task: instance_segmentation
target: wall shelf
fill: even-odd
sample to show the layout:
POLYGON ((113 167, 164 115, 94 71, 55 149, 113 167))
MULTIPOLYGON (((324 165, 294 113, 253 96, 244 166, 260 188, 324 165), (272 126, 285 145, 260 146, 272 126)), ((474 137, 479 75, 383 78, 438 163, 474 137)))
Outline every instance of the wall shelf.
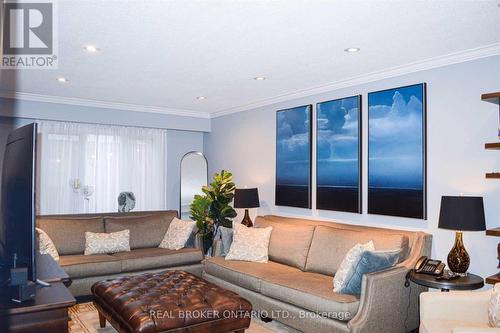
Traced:
MULTIPOLYGON (((499 105, 499 111, 500 109, 500 92, 495 92, 493 93, 481 94, 481 100, 499 105)), ((500 283, 500 273, 497 273, 486 278, 485 280, 487 284, 493 284, 500 283)), ((491 236, 500 237, 500 228, 494 228, 486 230, 486 235, 491 236)), ((485 149, 492 150, 500 150, 500 142, 493 143, 485 143, 485 149)), ((486 179, 500 179, 500 172, 495 172, 491 173, 486 173, 486 179)), ((500 244, 500 242, 497 248, 497 255, 500 261, 500 244)), ((499 260, 499 264, 500 266, 500 262, 499 260)))
POLYGON ((500 282, 500 273, 498 273, 491 276, 490 276, 485 279, 487 284, 491 284, 493 285, 500 282))
POLYGON ((482 94, 481 96, 481 100, 499 105, 500 105, 500 92, 493 92, 495 93, 490 93, 482 94))
POLYGON ((486 143, 485 145, 485 149, 494 150, 500 150, 500 142, 496 142, 494 143, 486 143))
POLYGON ((490 229, 486 230, 486 235, 491 236, 493 236, 500 237, 500 228, 493 228, 495 229, 490 229))
POLYGON ((495 172, 491 173, 486 173, 486 178, 489 179, 500 179, 500 172, 495 172))

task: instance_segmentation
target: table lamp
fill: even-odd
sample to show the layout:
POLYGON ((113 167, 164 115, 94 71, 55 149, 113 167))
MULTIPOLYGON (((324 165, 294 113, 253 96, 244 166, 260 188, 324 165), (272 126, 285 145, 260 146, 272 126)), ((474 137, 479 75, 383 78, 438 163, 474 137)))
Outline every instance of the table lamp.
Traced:
POLYGON ((449 253, 447 259, 449 269, 453 272, 462 275, 466 275, 470 262, 470 258, 464 246, 462 236, 462 231, 482 231, 486 230, 483 200, 483 197, 461 196, 442 196, 438 228, 456 230, 455 242, 453 247, 449 253))
POLYGON ((253 224, 249 216, 248 208, 256 208, 260 206, 259 203, 258 188, 249 188, 247 189, 236 189, 234 199, 234 208, 245 208, 245 215, 241 223, 242 224, 248 227, 252 227, 253 224))

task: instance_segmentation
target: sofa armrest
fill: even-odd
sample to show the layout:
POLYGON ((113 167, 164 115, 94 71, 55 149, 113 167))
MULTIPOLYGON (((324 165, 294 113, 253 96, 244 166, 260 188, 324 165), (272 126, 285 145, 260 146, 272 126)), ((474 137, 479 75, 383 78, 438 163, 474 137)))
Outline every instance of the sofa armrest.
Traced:
POLYGON ((360 304, 357 314, 348 322, 349 332, 361 333, 365 333, 387 332, 387 328, 391 327, 392 331, 397 332, 409 331, 418 327, 418 294, 427 289, 411 283, 409 287, 405 287, 406 275, 409 270, 406 266, 399 265, 397 266, 380 272, 365 274, 362 281, 362 289, 360 297, 360 304))
POLYGON ((490 299, 491 291, 453 291, 451 292, 425 292, 420 295, 420 320, 424 322, 431 320, 447 319, 456 318, 464 322, 476 322, 488 323, 488 304, 490 299))

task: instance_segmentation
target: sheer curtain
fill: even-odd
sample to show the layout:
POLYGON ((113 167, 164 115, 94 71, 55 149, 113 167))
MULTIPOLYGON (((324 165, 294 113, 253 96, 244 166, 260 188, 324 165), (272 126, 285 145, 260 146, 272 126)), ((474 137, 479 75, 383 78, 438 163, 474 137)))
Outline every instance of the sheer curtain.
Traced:
POLYGON ((166 208, 166 131, 157 129, 46 121, 39 121, 37 202, 38 214, 53 214, 107 212, 116 212, 118 207, 117 199, 120 192, 133 192, 136 198, 135 210, 153 210, 166 208))

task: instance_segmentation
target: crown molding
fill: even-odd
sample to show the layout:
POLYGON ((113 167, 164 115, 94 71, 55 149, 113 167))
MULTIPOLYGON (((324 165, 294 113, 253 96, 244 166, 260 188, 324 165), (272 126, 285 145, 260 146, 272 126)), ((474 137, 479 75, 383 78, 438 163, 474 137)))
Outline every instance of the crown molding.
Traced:
POLYGON ((236 113, 274 104, 281 102, 310 96, 322 93, 334 91, 340 89, 372 82, 422 71, 469 61, 482 58, 498 55, 500 54, 500 42, 488 45, 453 53, 403 65, 389 68, 342 80, 332 82, 316 87, 305 89, 279 95, 269 98, 238 106, 217 111, 210 113, 211 118, 214 118, 234 113, 236 113))
POLYGON ((69 97, 56 96, 8 91, 0 91, 0 97, 4 98, 28 101, 71 105, 78 106, 100 108, 115 109, 128 111, 141 112, 156 113, 187 117, 206 118, 204 119, 210 118, 209 113, 205 112, 190 110, 142 105, 103 101, 69 97))

